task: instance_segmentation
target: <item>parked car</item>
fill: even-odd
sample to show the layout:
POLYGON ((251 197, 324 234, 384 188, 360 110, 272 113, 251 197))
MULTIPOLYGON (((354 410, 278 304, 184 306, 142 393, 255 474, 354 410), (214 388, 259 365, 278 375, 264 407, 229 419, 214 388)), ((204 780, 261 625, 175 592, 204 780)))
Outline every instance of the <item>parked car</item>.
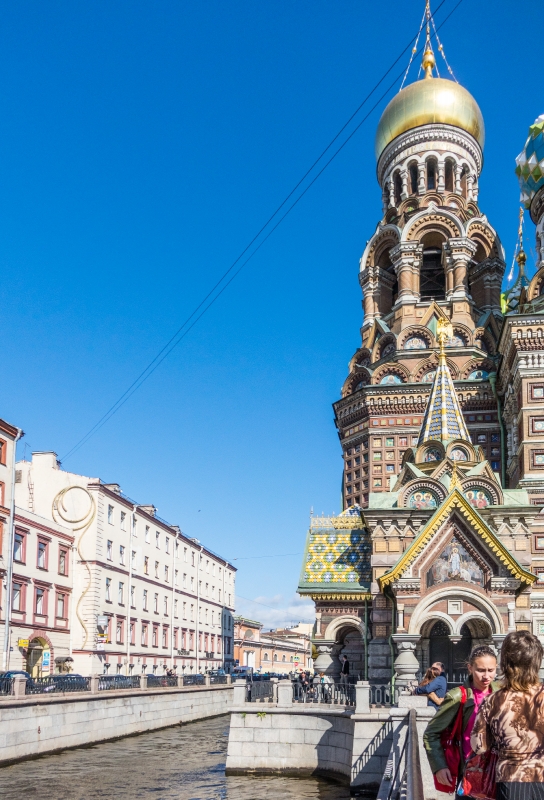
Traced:
POLYGON ((215 670, 211 670, 208 674, 213 677, 220 676, 224 676, 227 674, 224 669, 213 669, 215 670))
POLYGON ((234 680, 241 678, 247 678, 251 679, 253 674, 253 668, 246 666, 236 666, 232 671, 232 675, 234 680))

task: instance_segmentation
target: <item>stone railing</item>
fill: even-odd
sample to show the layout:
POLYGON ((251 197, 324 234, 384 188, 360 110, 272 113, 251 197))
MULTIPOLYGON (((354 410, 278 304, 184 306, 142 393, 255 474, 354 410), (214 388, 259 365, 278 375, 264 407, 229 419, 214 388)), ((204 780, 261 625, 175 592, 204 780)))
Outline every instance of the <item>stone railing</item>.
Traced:
POLYGON ((94 694, 108 690, 148 690, 168 688, 201 687, 207 687, 218 684, 231 685, 231 676, 188 675, 184 676, 158 676, 153 674, 136 676, 108 675, 93 675, 89 677, 72 676, 68 674, 39 679, 29 679, 19 675, 9 679, 0 679, 0 702, 14 697, 19 698, 30 695, 73 694, 89 693, 94 694))

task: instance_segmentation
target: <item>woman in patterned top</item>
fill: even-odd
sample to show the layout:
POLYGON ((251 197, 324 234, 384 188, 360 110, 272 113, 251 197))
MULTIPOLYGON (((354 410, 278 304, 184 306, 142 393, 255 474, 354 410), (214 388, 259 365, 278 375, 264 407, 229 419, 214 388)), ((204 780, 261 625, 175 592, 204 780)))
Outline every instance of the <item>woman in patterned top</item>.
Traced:
POLYGON ((471 737, 471 748, 479 755, 494 746, 498 753, 496 778, 497 782, 497 800, 544 800, 544 688, 539 677, 544 651, 539 639, 527 631, 515 631, 506 636, 501 651, 502 687, 484 701, 474 725, 471 737))

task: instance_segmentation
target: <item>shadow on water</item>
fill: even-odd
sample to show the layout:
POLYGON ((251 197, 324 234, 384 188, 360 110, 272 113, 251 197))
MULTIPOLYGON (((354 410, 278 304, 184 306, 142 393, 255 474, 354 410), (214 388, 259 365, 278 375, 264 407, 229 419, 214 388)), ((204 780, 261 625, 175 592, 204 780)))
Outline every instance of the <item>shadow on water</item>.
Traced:
POLYGON ((228 734, 228 717, 220 717, 117 741, 74 750, 25 762, 0 769, 0 797, 4 800, 15 800, 47 797, 51 800, 149 800, 260 800, 278 800, 284 796, 292 800, 349 800, 349 790, 345 787, 316 778, 298 779, 278 776, 262 777, 236 776, 226 777, 224 773, 228 734))

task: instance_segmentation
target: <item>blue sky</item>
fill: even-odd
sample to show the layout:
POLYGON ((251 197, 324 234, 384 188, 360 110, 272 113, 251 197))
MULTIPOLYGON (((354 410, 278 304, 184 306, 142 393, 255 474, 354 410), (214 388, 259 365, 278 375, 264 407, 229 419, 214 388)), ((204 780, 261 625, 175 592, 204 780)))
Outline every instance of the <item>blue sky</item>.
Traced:
MULTIPOLYGON (((424 2, 392 0, 386 5, 350 1, 172 2, 51 1, 3 3, 0 28, 0 268, 2 275, 3 391, 1 416, 26 430, 19 454, 33 450, 69 451, 150 361, 275 209, 418 29, 424 2)), ((238 558, 238 610, 272 624, 311 617, 311 606, 294 596, 310 509, 329 513, 339 509, 341 460, 330 404, 338 397, 349 359, 358 344, 362 316, 357 262, 379 219, 381 208, 373 148, 378 109, 210 311, 119 413, 64 465, 68 469, 116 482, 139 503, 155 503, 161 515, 227 557, 238 558)), ((540 85, 541 53, 529 33, 542 14, 539 0, 518 3, 464 0, 440 32, 456 77, 474 94, 484 114, 487 136, 479 205, 499 232, 510 260, 516 236, 518 196, 514 159, 523 146, 529 124, 544 110, 540 85)), ((534 243, 532 222, 527 221, 529 264, 534 243)), ((437 14, 437 24, 457 1, 447 0, 437 14)))

